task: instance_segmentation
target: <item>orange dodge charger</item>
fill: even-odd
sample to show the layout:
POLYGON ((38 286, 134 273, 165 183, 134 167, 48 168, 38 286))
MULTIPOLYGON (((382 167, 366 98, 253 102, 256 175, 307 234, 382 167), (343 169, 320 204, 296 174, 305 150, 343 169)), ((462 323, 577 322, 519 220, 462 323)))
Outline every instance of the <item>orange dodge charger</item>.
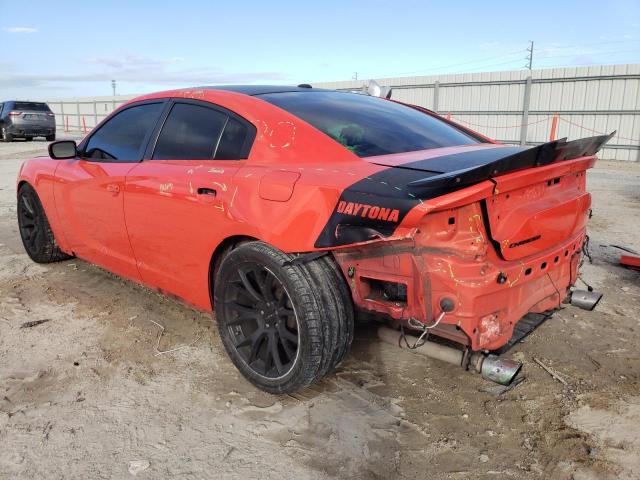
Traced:
POLYGON ((387 323, 380 335, 413 348, 430 348, 432 355, 498 377, 506 372, 509 380, 517 371, 494 355, 528 332, 528 313, 548 314, 570 298, 582 256, 591 199, 585 188, 585 173, 596 161, 595 153, 611 136, 602 136, 568 142, 563 139, 532 147, 502 145, 425 109, 363 92, 338 92, 302 85, 205 87, 149 94, 128 102, 105 119, 80 142, 60 141, 49 145, 49 156, 30 159, 22 165, 17 184, 18 221, 25 250, 35 262, 53 262, 76 256, 132 280, 176 296, 201 309, 214 311, 223 343, 236 367, 253 384, 271 393, 295 392, 330 373, 348 353, 353 337, 355 314, 362 313, 387 323))

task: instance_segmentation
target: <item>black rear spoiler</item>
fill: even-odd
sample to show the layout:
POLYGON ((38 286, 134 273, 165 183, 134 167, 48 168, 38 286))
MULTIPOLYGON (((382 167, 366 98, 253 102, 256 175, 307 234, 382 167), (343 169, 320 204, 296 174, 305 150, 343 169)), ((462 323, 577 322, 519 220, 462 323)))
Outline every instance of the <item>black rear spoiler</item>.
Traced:
POLYGON ((499 175, 522 169, 547 165, 555 162, 593 155, 597 152, 615 135, 615 131, 610 134, 590 137, 567 142, 565 138, 542 144, 535 147, 520 151, 487 163, 466 168, 447 172, 417 180, 408 183, 408 187, 422 197, 423 192, 435 189, 457 189, 483 181, 499 175))
POLYGON ((398 165, 377 164, 387 167, 356 182, 343 190, 331 215, 315 243, 316 248, 332 247, 383 238, 392 235, 410 210, 423 201, 458 190, 502 174, 522 169, 546 165, 555 162, 593 155, 616 133, 567 142, 565 138, 531 148, 499 146, 469 150, 398 165))

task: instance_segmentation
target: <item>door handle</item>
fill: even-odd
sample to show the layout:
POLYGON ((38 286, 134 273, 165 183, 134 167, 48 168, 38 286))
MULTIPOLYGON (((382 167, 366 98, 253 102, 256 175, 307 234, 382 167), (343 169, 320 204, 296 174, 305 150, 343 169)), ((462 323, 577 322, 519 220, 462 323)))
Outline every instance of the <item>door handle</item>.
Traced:
POLYGON ((215 189, 203 187, 201 187, 197 189, 198 196, 199 195, 208 195, 216 198, 217 192, 215 189))

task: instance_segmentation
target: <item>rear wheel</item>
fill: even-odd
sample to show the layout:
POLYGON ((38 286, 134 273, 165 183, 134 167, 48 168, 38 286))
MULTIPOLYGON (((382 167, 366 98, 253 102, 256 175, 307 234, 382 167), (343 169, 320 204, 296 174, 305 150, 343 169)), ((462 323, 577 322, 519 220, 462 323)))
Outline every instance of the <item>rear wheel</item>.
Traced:
POLYGON ((215 312, 222 341, 234 364, 251 383, 270 393, 292 393, 318 380, 335 367, 347 351, 352 338, 353 316, 345 311, 352 305, 337 305, 341 298, 341 289, 329 270, 314 261, 314 265, 299 265, 287 263, 292 257, 262 242, 248 242, 230 252, 222 261, 216 279, 214 294, 215 312))
POLYGON ((2 126, 0 132, 2 136, 2 140, 5 142, 12 142, 13 140, 13 135, 7 131, 5 126, 2 126))
POLYGON ((33 141, 34 137, 25 137, 25 141, 33 141))
POLYGON ((36 192, 30 185, 25 184, 18 190, 18 203, 17 207, 19 230, 24 247, 27 253, 32 260, 38 263, 47 263, 59 261, 67 259, 71 257, 60 250, 56 243, 44 210, 36 192))
POLYGON ((57 135, 54 134, 46 136, 46 140, 49 141, 55 141, 56 137, 56 136, 57 135))

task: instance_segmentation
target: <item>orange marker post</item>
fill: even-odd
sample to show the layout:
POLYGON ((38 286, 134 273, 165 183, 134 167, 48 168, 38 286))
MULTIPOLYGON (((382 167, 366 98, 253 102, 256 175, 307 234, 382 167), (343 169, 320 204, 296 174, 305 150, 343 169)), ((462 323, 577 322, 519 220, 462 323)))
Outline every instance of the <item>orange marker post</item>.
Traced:
POLYGON ((556 135, 558 120, 558 112, 553 115, 552 121, 550 134, 549 141, 553 141, 556 139, 556 135))
POLYGON ((85 118, 86 117, 82 116, 82 121, 84 134, 88 133, 87 132, 86 124, 85 119, 85 118))

